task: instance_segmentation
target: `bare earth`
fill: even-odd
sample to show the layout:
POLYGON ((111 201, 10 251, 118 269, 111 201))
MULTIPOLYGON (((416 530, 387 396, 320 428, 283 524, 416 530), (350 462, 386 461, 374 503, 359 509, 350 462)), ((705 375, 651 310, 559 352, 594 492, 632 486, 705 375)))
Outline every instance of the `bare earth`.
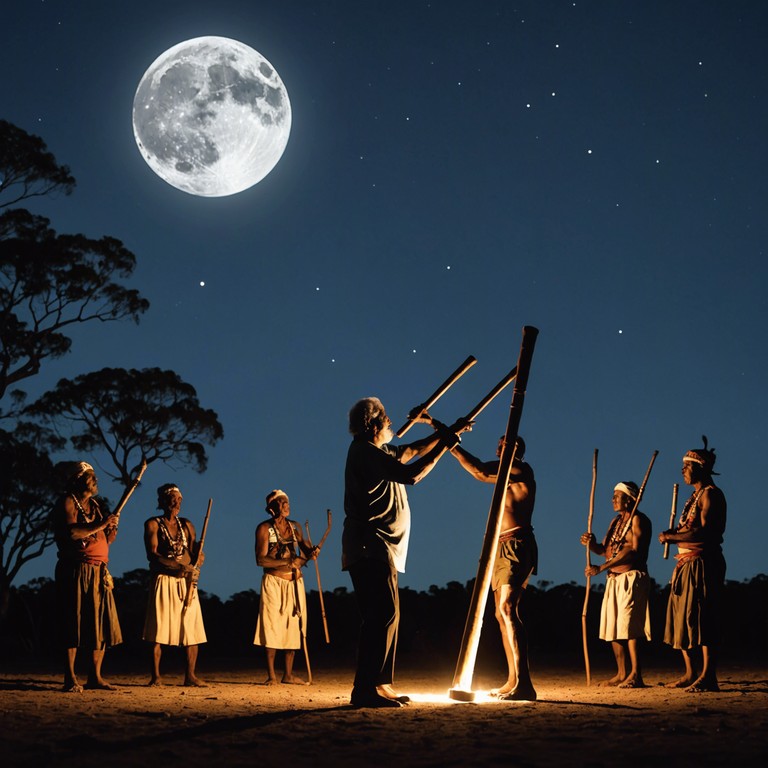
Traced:
MULTIPOLYGON (((763 766, 768 752, 768 669, 721 669, 721 693, 693 694, 662 688, 670 673, 651 670, 645 674, 649 689, 629 690, 585 686, 583 672, 535 672, 534 679, 540 699, 534 703, 465 703, 417 700, 400 710, 355 710, 348 707, 351 672, 316 671, 313 686, 261 686, 262 672, 224 672, 207 675, 207 688, 183 688, 177 675, 169 676, 162 688, 148 688, 146 676, 110 676, 118 690, 61 693, 61 677, 48 674, 0 674, 0 761, 5 768, 51 766, 205 766, 256 765, 265 768, 273 766, 503 766, 763 766)), ((398 682, 399 692, 442 697, 450 685, 451 675, 403 673, 398 682)), ((475 688, 487 688, 499 681, 479 678, 475 688)))

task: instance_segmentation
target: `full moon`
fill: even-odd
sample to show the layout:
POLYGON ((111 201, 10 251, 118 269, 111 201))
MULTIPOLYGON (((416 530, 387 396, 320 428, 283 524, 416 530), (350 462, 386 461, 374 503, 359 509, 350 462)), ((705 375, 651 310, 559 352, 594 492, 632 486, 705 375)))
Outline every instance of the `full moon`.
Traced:
POLYGON ((216 197, 238 193, 261 181, 277 164, 287 144, 291 126, 291 106, 284 84, 269 61, 249 46, 228 38, 208 36, 196 38, 177 44, 156 59, 142 77, 133 101, 133 130, 140 152, 152 170, 172 186, 194 195, 216 197))

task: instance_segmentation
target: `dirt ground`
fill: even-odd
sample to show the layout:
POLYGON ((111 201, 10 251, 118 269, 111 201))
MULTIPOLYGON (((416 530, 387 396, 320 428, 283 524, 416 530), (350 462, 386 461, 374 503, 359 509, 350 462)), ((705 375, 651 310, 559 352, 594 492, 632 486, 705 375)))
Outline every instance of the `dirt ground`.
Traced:
MULTIPOLYGON (((206 688, 185 688, 175 671, 161 688, 147 688, 147 675, 111 675, 116 691, 61 692, 61 676, 44 673, 0 673, 0 763, 7 768, 47 766, 220 766, 432 766, 649 766, 673 763, 677 766, 764 766, 768 749, 768 670, 731 667, 720 671, 720 693, 694 694, 663 688, 661 682, 670 679, 669 671, 646 671, 647 689, 623 690, 585 685, 583 673, 538 670, 534 676, 539 698, 535 703, 457 703, 446 698, 452 674, 401 673, 398 691, 413 694, 414 702, 399 710, 358 710, 348 707, 351 671, 316 671, 312 686, 262 686, 263 671, 208 673, 206 688)), ((474 684, 479 691, 500 681, 480 677, 474 684)))

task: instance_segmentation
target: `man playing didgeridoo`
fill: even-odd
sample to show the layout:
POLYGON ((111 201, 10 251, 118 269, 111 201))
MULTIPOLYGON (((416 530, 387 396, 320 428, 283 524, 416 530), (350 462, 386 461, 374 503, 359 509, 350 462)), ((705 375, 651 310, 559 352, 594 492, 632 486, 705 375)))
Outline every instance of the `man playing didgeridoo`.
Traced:
POLYGON ((278 684, 275 668, 276 651, 282 648, 285 652, 285 667, 281 682, 285 684, 306 684, 304 680, 292 674, 295 652, 306 640, 306 598, 301 568, 320 551, 318 547, 310 548, 303 539, 300 525, 295 525, 289 520, 290 504, 288 496, 282 490, 273 490, 266 496, 266 509, 271 519, 261 523, 256 529, 255 551, 257 564, 264 569, 261 585, 259 612, 254 644, 265 647, 268 672, 267 685, 278 684))
MULTIPOLYGON (((536 488, 534 473, 530 465, 524 462, 525 444, 519 435, 516 441, 516 455, 512 464, 506 493, 496 560, 493 567, 492 584, 496 614, 508 667, 508 677, 503 686, 490 692, 503 700, 535 701, 537 696, 529 673, 527 632, 519 613, 520 599, 531 575, 537 574, 538 550, 531 522, 535 504, 536 488)), ((450 451, 463 468, 477 480, 487 483, 496 483, 504 441, 503 435, 498 441, 496 461, 483 462, 459 446, 450 451)))
POLYGON ((719 691, 716 673, 717 649, 719 638, 720 604, 725 577, 726 565, 721 546, 726 523, 727 504, 722 490, 715 485, 712 478, 715 459, 714 450, 708 450, 706 436, 703 448, 688 451, 683 458, 682 474, 685 483, 694 487, 694 492, 686 503, 676 528, 662 532, 659 536, 659 542, 676 544, 678 548, 677 563, 672 575, 666 619, 664 642, 682 651, 685 671, 682 677, 668 684, 668 687, 678 687, 690 692, 719 691))
POLYGON ((195 675, 199 644, 207 642, 197 589, 192 585, 204 560, 194 526, 188 519, 179 516, 182 500, 181 490, 174 484, 164 484, 157 489, 158 507, 163 515, 147 519, 144 528, 144 542, 150 568, 151 580, 142 639, 153 643, 153 656, 152 673, 149 686, 161 686, 160 664, 163 646, 185 646, 186 662, 184 685, 202 687, 206 684, 195 675), (185 608, 186 596, 189 589, 194 589, 190 604, 185 608))
POLYGON ((104 514, 94 498, 98 492, 98 482, 92 466, 85 462, 76 462, 68 473, 65 495, 58 499, 50 514, 58 551, 55 579, 60 630, 67 657, 67 666, 64 677, 64 690, 70 692, 83 692, 75 672, 75 663, 78 647, 91 652, 90 670, 85 688, 113 690, 112 686, 103 679, 101 669, 106 648, 123 642, 113 594, 113 581, 107 569, 109 549, 117 534, 119 520, 117 516, 104 514))
MULTIPOLYGON (((345 520, 342 541, 342 569, 349 571, 362 621, 358 645, 357 666, 351 700, 353 707, 400 707, 406 698, 393 691, 395 658, 400 614, 397 573, 404 572, 410 528, 410 511, 404 485, 417 484, 432 470, 446 450, 458 443, 458 435, 472 426, 465 420, 460 420, 450 428, 441 428, 433 435, 410 444, 393 447, 387 444, 394 438, 391 423, 380 400, 371 397, 358 401, 349 412, 349 431, 354 436, 348 452, 345 471, 345 520)), ((428 414, 424 412, 414 420, 423 423, 433 423, 428 414)))
POLYGON ((611 642, 617 665, 617 674, 602 684, 624 688, 644 688, 637 640, 651 640, 649 605, 650 583, 647 566, 647 560, 652 531, 650 519, 639 511, 632 512, 640 490, 635 482, 619 482, 614 489, 612 501, 616 514, 601 543, 597 543, 593 534, 587 532, 581 536, 581 544, 589 547, 591 551, 606 558, 604 565, 585 567, 585 576, 591 577, 606 571, 607 579, 601 610, 599 638, 611 642), (627 655, 631 668, 627 671, 627 655))

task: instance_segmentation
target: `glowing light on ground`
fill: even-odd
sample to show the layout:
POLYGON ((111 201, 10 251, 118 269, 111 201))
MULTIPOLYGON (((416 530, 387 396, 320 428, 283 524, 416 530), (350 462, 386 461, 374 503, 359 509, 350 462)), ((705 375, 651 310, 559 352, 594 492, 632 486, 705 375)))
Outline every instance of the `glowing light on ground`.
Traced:
POLYGON ((490 691, 473 691, 474 699, 471 701, 462 702, 451 698, 449 691, 443 694, 435 693, 427 693, 409 692, 405 694, 415 703, 442 704, 450 705, 463 704, 526 704, 531 702, 521 701, 512 701, 500 700, 496 695, 491 695, 490 691))

